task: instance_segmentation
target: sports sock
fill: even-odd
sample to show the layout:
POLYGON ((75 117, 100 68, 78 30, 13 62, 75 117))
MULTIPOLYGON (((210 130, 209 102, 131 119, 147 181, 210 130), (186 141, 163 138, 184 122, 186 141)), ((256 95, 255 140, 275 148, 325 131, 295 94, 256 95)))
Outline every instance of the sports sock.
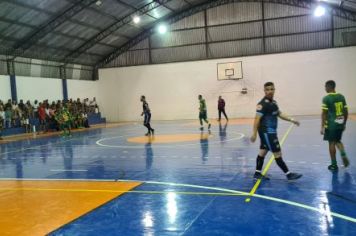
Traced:
POLYGON ((280 158, 275 158, 277 165, 281 168, 284 173, 288 173, 288 171, 289 171, 287 166, 283 160, 281 156, 280 158))
POLYGON ((264 157, 258 155, 256 159, 256 170, 261 171, 263 166, 264 161, 264 157))

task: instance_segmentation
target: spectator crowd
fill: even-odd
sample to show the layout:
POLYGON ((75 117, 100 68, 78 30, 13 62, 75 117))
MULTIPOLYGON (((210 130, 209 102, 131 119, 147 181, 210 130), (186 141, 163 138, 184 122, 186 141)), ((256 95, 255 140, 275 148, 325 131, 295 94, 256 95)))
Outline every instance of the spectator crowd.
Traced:
POLYGON ((40 102, 36 100, 32 103, 28 100, 25 104, 22 98, 19 102, 9 99, 6 103, 0 100, 0 138, 1 136, 2 130, 17 127, 24 127, 27 133, 31 132, 44 133, 54 129, 58 131, 63 127, 63 123, 70 125, 69 130, 75 128, 89 127, 88 120, 88 114, 93 113, 99 113, 99 108, 94 97, 91 101, 88 97, 81 101, 78 97, 77 101, 72 99, 66 100, 61 100, 50 102, 46 100, 40 102))

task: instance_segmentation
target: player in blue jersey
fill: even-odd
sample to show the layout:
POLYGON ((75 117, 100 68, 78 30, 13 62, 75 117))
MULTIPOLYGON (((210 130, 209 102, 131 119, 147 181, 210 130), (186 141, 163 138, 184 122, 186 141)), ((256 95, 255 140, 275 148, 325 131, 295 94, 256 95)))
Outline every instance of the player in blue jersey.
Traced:
POLYGON ((250 139, 252 143, 255 142, 258 133, 261 141, 259 153, 256 160, 256 170, 254 176, 255 179, 263 178, 268 179, 268 178, 262 175, 262 169, 265 157, 268 152, 269 151, 273 152, 277 165, 281 168, 284 173, 285 173, 288 180, 292 180, 300 178, 302 174, 290 172, 287 166, 282 158, 281 148, 278 140, 277 131, 278 121, 278 117, 282 119, 293 123, 298 126, 300 123, 284 114, 280 111, 276 101, 273 99, 275 91, 274 83, 270 82, 264 83, 264 88, 265 96, 257 105, 255 120, 254 119, 253 133, 250 139))

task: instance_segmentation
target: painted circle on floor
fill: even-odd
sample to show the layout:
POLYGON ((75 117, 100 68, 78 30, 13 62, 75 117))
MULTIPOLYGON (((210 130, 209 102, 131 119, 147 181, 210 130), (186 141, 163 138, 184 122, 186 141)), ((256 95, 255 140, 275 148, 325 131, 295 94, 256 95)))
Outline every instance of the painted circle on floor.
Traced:
MULTIPOLYGON (((217 144, 221 143, 221 140, 215 138, 219 136, 219 132, 214 132, 204 133, 198 132, 200 133, 192 133, 170 134, 163 134, 152 136, 137 136, 131 137, 127 135, 118 136, 103 138, 96 141, 96 144, 103 147, 118 148, 142 148, 142 145, 152 145, 155 147, 169 148, 190 147, 194 147, 198 145, 203 145, 217 144)), ((236 132, 230 132, 228 133, 233 134, 232 137, 224 139, 224 143, 242 139, 246 136, 242 133, 236 132)))
POLYGON ((151 143, 173 143, 186 142, 198 140, 205 140, 210 138, 214 135, 206 133, 202 133, 200 134, 177 134, 157 135, 141 136, 135 137, 131 137, 127 139, 127 142, 134 143, 140 143, 144 144, 151 143))

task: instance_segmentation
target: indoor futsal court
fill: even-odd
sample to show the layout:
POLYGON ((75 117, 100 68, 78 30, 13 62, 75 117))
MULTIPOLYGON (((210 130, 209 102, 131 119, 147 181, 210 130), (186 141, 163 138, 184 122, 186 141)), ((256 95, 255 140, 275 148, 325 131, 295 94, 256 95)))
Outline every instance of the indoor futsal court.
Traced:
MULTIPOLYGON (((300 117, 301 127, 295 127, 287 123, 281 123, 280 128, 281 143, 285 159, 290 168, 303 174, 302 178, 293 182, 287 180, 274 162, 264 168, 271 180, 264 180, 257 186, 253 179, 256 152, 258 145, 250 143, 247 136, 250 132, 252 120, 238 119, 220 123, 214 122, 210 132, 200 131, 198 123, 193 121, 171 122, 153 122, 157 132, 153 137, 142 136, 142 127, 138 124, 126 124, 92 129, 88 131, 74 133, 69 139, 56 136, 18 141, 1 144, 1 231, 10 235, 215 235, 284 235, 288 234, 309 235, 352 235, 356 233, 355 189, 356 170, 354 164, 346 169, 341 168, 337 173, 328 173, 327 168, 329 163, 326 146, 318 132, 319 117, 300 117)), ((343 139, 352 163, 355 159, 356 149, 354 144, 356 125, 354 116, 343 139)))
POLYGON ((294 236, 356 236, 356 0, 31 0, 0 0, 0 236, 294 236))

